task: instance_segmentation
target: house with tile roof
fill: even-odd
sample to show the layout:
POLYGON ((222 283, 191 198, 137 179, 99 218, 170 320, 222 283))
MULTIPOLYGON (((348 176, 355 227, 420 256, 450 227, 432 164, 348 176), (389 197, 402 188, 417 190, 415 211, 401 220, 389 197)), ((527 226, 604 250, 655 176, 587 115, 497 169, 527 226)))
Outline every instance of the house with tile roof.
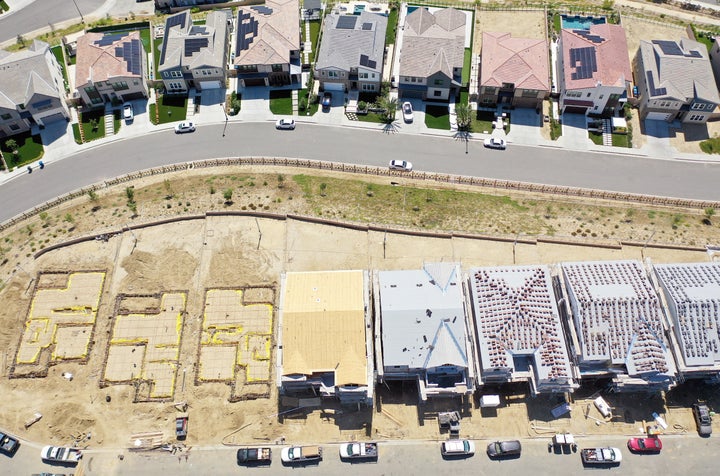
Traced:
POLYGON ((157 70, 168 93, 186 94, 191 87, 197 90, 224 88, 226 84, 227 73, 228 29, 228 19, 226 13, 219 11, 209 12, 204 25, 194 25, 189 11, 184 11, 166 18, 164 38, 159 62, 157 70))
POLYGON ((284 86, 293 84, 300 87, 302 74, 300 51, 300 25, 298 0, 267 0, 265 4, 238 8, 235 46, 233 50, 233 64, 236 71, 239 87, 260 86, 284 86))
POLYGON ((559 40, 558 70, 559 76, 559 106, 562 113, 574 113, 609 117, 619 114, 627 100, 628 92, 632 83, 632 73, 627 50, 627 42, 624 30, 619 24, 594 24, 588 29, 562 29, 559 40))
POLYGON ((385 37, 387 25, 387 17, 379 14, 364 11, 357 15, 331 14, 325 17, 320 47, 316 60, 314 76, 320 83, 320 88, 325 91, 341 91, 380 92, 385 48, 385 37))
POLYGON ((12 54, 0 49, 0 139, 30 130, 33 125, 43 126, 59 120, 69 120, 70 116, 65 99, 65 87, 61 68, 47 43, 36 40, 27 48, 12 54))
POLYGON ((143 47, 139 31, 117 33, 87 33, 77 40, 77 55, 75 81, 76 93, 84 107, 100 107, 106 103, 121 102, 149 97, 145 79, 147 55, 143 47))
POLYGON ((503 32, 483 32, 482 41, 478 106, 493 106, 504 104, 515 107, 523 107, 540 108, 544 100, 548 98, 551 88, 549 68, 548 44, 546 39, 513 38, 511 33, 503 32))
POLYGON ((376 308, 376 364, 379 382, 404 380, 417 383, 420 400, 425 401, 429 398, 468 395, 475 390, 475 370, 472 331, 465 309, 465 299, 460 266, 456 263, 425 263, 422 269, 381 271, 374 272, 376 308))
POLYGON ((220 3, 227 3, 229 0, 154 0, 155 5, 157 9, 168 9, 189 8, 195 6, 206 5, 210 5, 220 3))
POLYGON ((452 8, 440 9, 432 13, 426 7, 419 7, 406 16, 402 34, 398 78, 399 97, 404 98, 418 98, 435 101, 448 101, 458 93, 462 82, 467 16, 465 12, 452 8))
POLYGON ((640 119, 664 120, 670 123, 676 119, 682 122, 695 124, 707 122, 710 117, 720 103, 720 99, 707 49, 703 44, 687 38, 678 41, 670 40, 642 40, 633 61, 633 69, 639 96, 640 119))

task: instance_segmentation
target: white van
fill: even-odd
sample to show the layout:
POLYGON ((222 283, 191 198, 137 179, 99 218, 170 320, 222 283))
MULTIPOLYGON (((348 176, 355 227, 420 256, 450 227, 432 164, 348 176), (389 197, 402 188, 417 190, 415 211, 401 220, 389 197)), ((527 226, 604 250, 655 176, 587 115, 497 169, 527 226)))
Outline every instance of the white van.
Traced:
POLYGON ((441 452, 443 456, 470 456, 474 454, 475 448, 474 443, 469 440, 449 440, 441 443, 441 452))

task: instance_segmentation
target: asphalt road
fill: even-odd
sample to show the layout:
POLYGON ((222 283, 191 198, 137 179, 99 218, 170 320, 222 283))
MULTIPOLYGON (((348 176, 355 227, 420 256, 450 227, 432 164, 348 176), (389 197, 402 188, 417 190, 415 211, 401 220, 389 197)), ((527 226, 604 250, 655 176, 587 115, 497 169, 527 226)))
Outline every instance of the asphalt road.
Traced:
POLYGON ((0 43, 17 38, 18 33, 22 35, 72 19, 80 19, 80 13, 84 17, 104 5, 104 0, 38 0, 11 14, 0 16, 0 43))
MULTIPOLYGON (((463 459, 442 459, 437 442, 395 442, 380 444, 379 461, 353 464, 339 460, 337 445, 323 445, 324 457, 321 463, 304 466, 284 466, 279 460, 280 447, 273 448, 273 460, 271 466, 254 468, 240 467, 235 462, 236 448, 215 447, 209 448, 191 448, 187 457, 162 451, 135 453, 114 450, 86 451, 84 457, 85 474, 89 476, 102 475, 130 476, 152 474, 172 474, 176 476, 207 474, 218 476, 250 472, 267 475, 304 474, 315 476, 334 476, 340 474, 348 476, 408 476, 446 473, 454 476, 473 475, 495 475, 572 476, 582 473, 607 472, 629 476, 688 474, 700 476, 718 474, 710 459, 720 448, 720 440, 714 437, 703 439, 691 433, 683 436, 663 437, 664 449, 659 455, 632 455, 626 448, 626 438, 618 437, 597 439, 579 438, 580 447, 613 446, 621 449, 624 458, 619 466, 607 468, 583 467, 579 453, 561 454, 548 453, 547 439, 522 440, 523 454, 519 459, 491 460, 484 453, 488 441, 476 441, 476 455, 463 459), (123 460, 117 458, 122 452, 123 460)), ((43 471, 59 473, 72 473, 72 468, 45 464, 39 459, 40 448, 24 444, 12 460, 0 454, 0 464, 3 474, 26 474, 43 471)))
POLYGON ((201 126, 195 133, 179 135, 167 130, 97 146, 89 145, 86 151, 16 178, 0 186, 0 222, 8 219, 47 200, 78 188, 136 170, 174 163, 221 157, 256 156, 294 157, 373 165, 386 165, 389 160, 398 158, 412 161, 416 170, 430 171, 533 182, 687 198, 720 200, 720 163, 716 164, 669 160, 660 160, 549 148, 512 145, 505 151, 484 149, 480 141, 465 142, 448 137, 435 137, 404 134, 388 134, 381 131, 307 124, 299 124, 295 131, 276 131, 272 123, 251 123, 231 122, 224 138, 222 125, 201 126))

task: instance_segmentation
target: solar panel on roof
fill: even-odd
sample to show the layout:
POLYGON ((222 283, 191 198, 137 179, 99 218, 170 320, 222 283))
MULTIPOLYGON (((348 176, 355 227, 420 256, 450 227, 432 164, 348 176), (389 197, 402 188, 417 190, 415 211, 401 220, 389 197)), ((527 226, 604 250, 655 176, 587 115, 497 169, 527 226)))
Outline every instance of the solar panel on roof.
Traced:
POLYGON ((187 14, 186 12, 182 12, 178 14, 170 17, 166 21, 166 31, 173 27, 178 25, 182 28, 185 28, 185 25, 187 14))
POLYGON ((667 94, 667 91, 665 87, 659 88, 655 88, 654 78, 651 71, 646 71, 646 75, 648 86, 649 91, 651 96, 662 96, 667 94))
POLYGON ((356 22, 358 17, 351 15, 343 15, 338 17, 336 28, 339 29, 355 29, 356 22))
POLYGON ((702 58, 702 56, 700 52, 696 50, 692 50, 690 51, 684 55, 685 57, 696 58, 702 58))
POLYGON ((262 14, 266 15, 270 15, 273 11, 272 8, 262 5, 258 5, 256 6, 252 6, 251 8, 262 14))
POLYGON ((102 47, 108 46, 118 41, 127 35, 127 33, 116 33, 114 34, 106 34, 94 42, 95 45, 102 47))
POLYGON ((248 49, 253 42, 258 33, 258 23, 249 12, 241 12, 239 16, 238 25, 237 41, 236 56, 239 56, 240 52, 248 49))
POLYGON ((573 30, 573 32, 592 42, 597 44, 602 43, 605 39, 602 37, 594 33, 592 33, 588 30, 581 30, 577 29, 579 30, 573 30))
POLYGON ((683 52, 679 45, 675 41, 663 40, 653 40, 652 43, 660 47, 664 55, 675 56, 683 56, 683 52))
POLYGON ((209 43, 207 36, 202 38, 189 38, 185 40, 184 49, 184 57, 191 57, 195 53, 199 52, 203 48, 207 48, 209 43))
POLYGON ((372 30, 373 24, 369 22, 366 22, 362 24, 362 30, 363 30, 367 31, 372 30))
POLYGON ((570 67, 575 69, 575 72, 571 74, 571 80, 592 78, 593 73, 597 72, 597 61, 595 49, 594 47, 585 47, 581 48, 570 48, 570 67))
POLYGON ((368 56, 364 54, 361 54, 360 56, 359 65, 367 67, 373 69, 377 66, 377 62, 373 60, 370 60, 368 56))

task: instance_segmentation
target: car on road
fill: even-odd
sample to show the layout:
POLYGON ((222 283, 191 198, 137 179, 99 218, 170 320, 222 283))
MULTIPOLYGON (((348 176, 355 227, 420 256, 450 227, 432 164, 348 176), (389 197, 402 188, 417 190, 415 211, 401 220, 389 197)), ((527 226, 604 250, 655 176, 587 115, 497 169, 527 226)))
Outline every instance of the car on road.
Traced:
POLYGON ((124 103, 123 106, 123 119, 128 123, 133 121, 134 117, 134 112, 133 107, 131 103, 124 103))
POLYGON ((325 91, 323 94, 322 98, 321 103, 323 110, 329 110, 331 106, 332 102, 332 95, 329 91, 325 91))
POLYGON ((694 416, 696 423, 698 432, 700 436, 710 436, 712 433, 712 419, 710 413, 709 407, 705 404, 699 403, 695 403, 692 407, 694 416))
POLYGON ((389 167, 391 170, 408 171, 412 171, 413 166, 411 162, 406 161, 402 160, 393 160, 389 163, 389 167))
POLYGON ((507 441, 498 441, 491 443, 487 446, 487 453, 489 457, 493 458, 498 457, 513 456, 517 456, 521 454, 521 445, 520 441, 516 440, 511 440, 507 441))
POLYGON ((646 453, 659 453, 662 449, 662 443, 660 439, 656 437, 636 437, 628 440, 627 444, 628 448, 631 452, 646 453))
POLYGON ((294 120, 292 119, 283 118, 276 121, 276 129, 283 130, 294 130, 296 125, 294 120))
POLYGON ((488 148, 499 149, 506 149, 506 142, 503 138, 489 137, 491 138, 486 138, 484 141, 484 146, 488 148))
POLYGON ((175 133, 178 134, 183 133, 194 132, 195 130, 195 125, 193 122, 189 121, 185 121, 180 123, 175 126, 175 133))
POLYGON ((448 440, 441 443, 441 454, 444 456, 472 456, 475 451, 475 447, 473 441, 467 440, 454 439, 452 440, 448 440))
POLYGON ((412 123, 414 119, 412 104, 409 102, 404 102, 402 105, 402 110, 403 118, 404 122, 408 123, 412 123))

